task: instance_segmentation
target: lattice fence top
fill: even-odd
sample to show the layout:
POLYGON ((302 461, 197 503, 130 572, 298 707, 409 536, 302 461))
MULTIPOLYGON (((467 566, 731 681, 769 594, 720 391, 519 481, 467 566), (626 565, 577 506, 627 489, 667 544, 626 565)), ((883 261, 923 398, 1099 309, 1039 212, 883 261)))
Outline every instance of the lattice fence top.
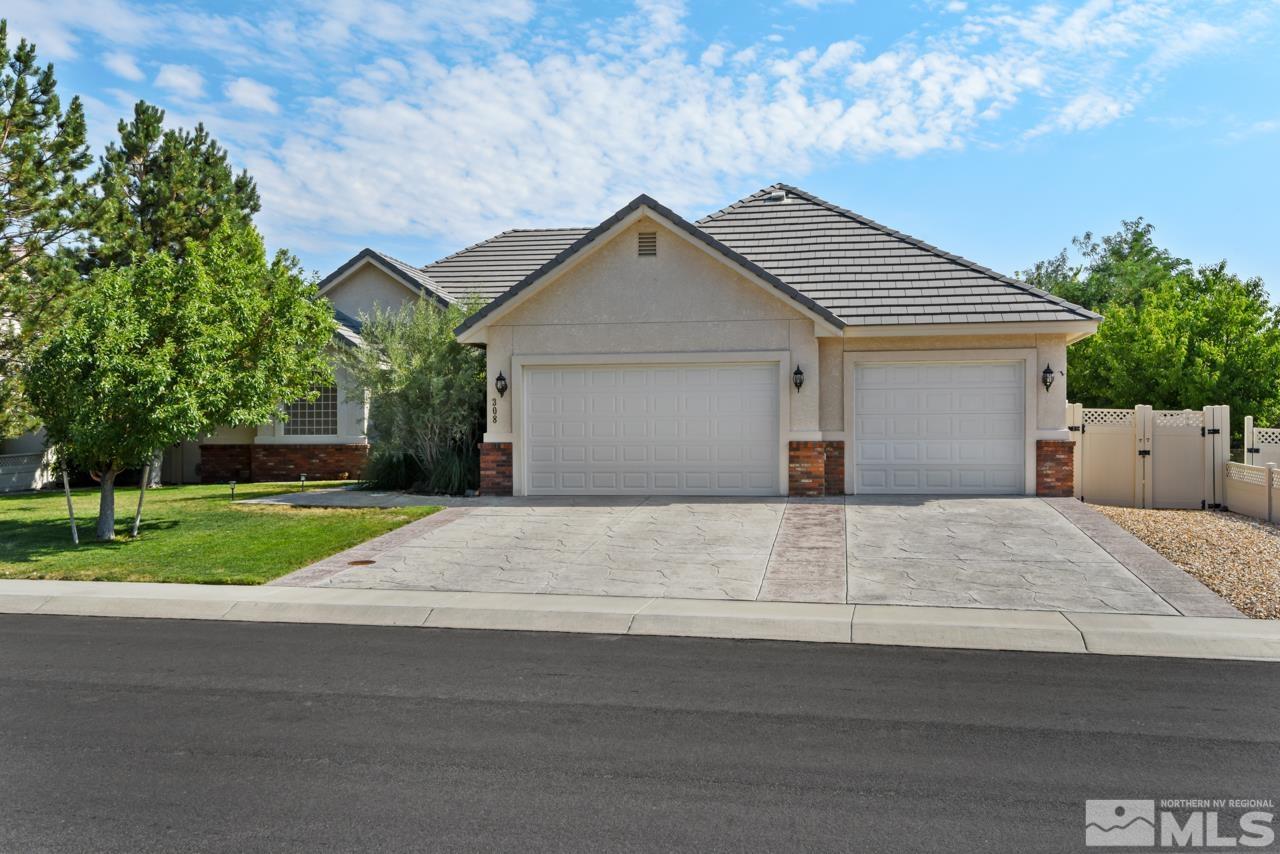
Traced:
POLYGON ((21 454, 0 455, 0 473, 8 471, 23 471, 41 467, 45 457, 40 452, 21 454))
POLYGON ((1280 428, 1254 428, 1254 440, 1256 444, 1280 444, 1280 428))
POLYGON ((1154 422, 1158 425, 1164 427, 1200 427, 1204 425, 1204 411, 1188 410, 1157 410, 1152 413, 1154 422))
POLYGON ((1266 487, 1269 471, 1266 467, 1254 466, 1229 461, 1226 465, 1226 477, 1233 480, 1266 487))
POLYGON ((1082 421, 1086 424, 1132 425, 1134 421, 1134 411, 1121 409, 1087 409, 1082 409, 1082 421))

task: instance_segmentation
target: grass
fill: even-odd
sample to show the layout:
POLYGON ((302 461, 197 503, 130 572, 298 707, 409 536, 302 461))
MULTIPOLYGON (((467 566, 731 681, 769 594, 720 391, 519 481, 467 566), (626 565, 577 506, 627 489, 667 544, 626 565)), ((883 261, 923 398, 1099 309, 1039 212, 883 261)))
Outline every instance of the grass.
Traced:
MULTIPOLYGON (((227 485, 168 486, 147 492, 138 540, 127 538, 138 496, 136 489, 120 488, 116 495, 116 541, 101 544, 94 539, 99 494, 93 489, 74 489, 73 500, 81 544, 72 545, 64 495, 61 491, 0 495, 0 578, 247 584, 260 584, 434 512, 439 507, 411 507, 391 509, 343 509, 231 504, 227 485)), ((296 483, 238 484, 236 500, 298 491, 296 483)))

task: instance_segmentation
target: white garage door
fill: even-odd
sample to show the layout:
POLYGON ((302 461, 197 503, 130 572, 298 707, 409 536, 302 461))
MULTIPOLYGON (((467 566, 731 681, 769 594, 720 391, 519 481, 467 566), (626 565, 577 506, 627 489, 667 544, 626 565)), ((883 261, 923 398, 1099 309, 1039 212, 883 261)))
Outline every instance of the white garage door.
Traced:
POLYGON ((959 493, 966 494, 1023 493, 1024 487, 1025 366, 1021 361, 990 363, 864 363, 855 367, 854 386, 856 466, 854 483, 858 493, 959 493))
POLYGON ((526 368, 525 373, 525 464, 528 494, 700 494, 773 495, 779 493, 778 368, 774 363, 734 365, 596 366, 526 368))

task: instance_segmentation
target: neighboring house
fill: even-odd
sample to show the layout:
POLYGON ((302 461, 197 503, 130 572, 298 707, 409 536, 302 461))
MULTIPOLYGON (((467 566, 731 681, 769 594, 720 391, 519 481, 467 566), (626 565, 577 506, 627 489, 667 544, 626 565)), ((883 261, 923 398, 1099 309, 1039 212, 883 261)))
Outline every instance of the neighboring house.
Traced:
MULTIPOLYGON (((1072 446, 1066 423, 1066 349, 1096 331, 1100 316, 781 183, 691 224, 644 195, 592 229, 513 229, 419 269, 366 248, 320 283, 341 324, 337 346, 358 346, 361 315, 425 296, 444 304, 477 296, 488 303, 457 329, 460 341, 487 349, 489 401, 482 456, 482 492, 493 494, 815 495, 849 493, 980 493, 1071 494, 1072 446)), ((366 406, 348 400, 343 376, 316 403, 295 405, 287 422, 216 434, 198 445, 202 480, 323 478, 357 474, 367 454, 366 406)))

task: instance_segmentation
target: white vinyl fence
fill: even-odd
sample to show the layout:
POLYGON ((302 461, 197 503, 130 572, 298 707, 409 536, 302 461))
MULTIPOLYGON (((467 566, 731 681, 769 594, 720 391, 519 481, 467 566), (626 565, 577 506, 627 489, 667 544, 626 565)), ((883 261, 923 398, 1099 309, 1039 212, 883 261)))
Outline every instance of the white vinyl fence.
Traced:
POLYGON ((1225 503, 1224 467, 1230 454, 1230 423, 1228 406, 1208 406, 1201 410, 1155 410, 1142 404, 1131 409, 1087 409, 1078 404, 1068 404, 1068 425, 1075 438, 1075 496, 1092 503, 1149 508, 1217 508, 1225 503))
POLYGON ((1271 462, 1280 466, 1280 428, 1261 428, 1255 427, 1254 416, 1246 416, 1244 420, 1244 462, 1249 465, 1264 466, 1271 462))
POLYGON ((39 452, 0 455, 0 493, 37 489, 49 482, 52 476, 47 453, 39 452))

